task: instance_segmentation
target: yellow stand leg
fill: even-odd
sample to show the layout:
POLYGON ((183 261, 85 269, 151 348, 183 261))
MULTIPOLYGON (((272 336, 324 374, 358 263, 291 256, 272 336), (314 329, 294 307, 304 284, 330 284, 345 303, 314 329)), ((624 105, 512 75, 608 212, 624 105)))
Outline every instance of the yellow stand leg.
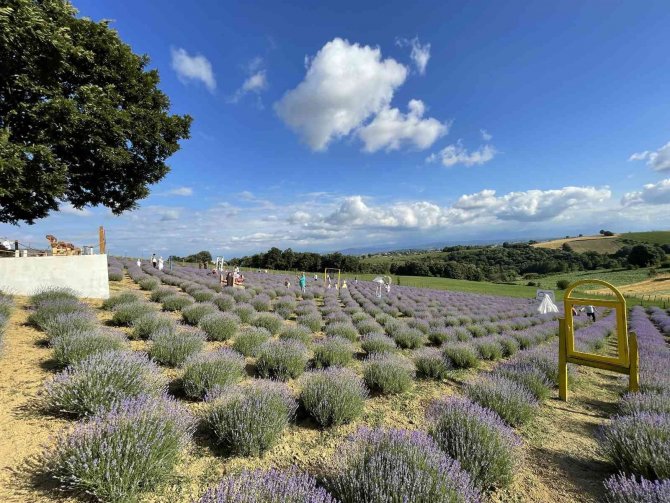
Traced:
POLYGON ((559 319, 559 348, 558 352, 559 368, 559 374, 558 378, 559 382, 559 399, 563 401, 567 401, 568 388, 567 375, 567 339, 565 319, 559 319))

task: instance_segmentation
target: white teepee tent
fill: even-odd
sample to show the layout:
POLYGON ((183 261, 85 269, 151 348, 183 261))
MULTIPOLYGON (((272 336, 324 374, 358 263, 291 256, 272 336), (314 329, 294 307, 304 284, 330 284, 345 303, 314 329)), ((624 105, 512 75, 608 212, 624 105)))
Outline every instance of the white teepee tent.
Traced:
POLYGON ((538 312, 541 314, 553 313, 552 312, 556 313, 559 311, 556 305, 552 301, 549 295, 544 295, 543 299, 538 308, 538 312))

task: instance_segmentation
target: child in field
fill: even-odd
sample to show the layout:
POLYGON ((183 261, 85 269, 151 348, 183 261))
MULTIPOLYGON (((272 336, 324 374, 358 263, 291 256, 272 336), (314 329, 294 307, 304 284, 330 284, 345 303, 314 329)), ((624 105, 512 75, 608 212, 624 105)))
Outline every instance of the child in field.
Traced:
POLYGON ((286 288, 290 288, 290 280, 287 278, 286 277, 284 284, 286 288))
POLYGON ((596 310, 594 306, 590 305, 587 305, 585 309, 586 314, 589 319, 590 317, 594 323, 596 320, 596 310))
POLYGON ((305 273, 303 272, 299 279, 299 285, 302 293, 305 293, 306 291, 306 285, 307 281, 305 273))

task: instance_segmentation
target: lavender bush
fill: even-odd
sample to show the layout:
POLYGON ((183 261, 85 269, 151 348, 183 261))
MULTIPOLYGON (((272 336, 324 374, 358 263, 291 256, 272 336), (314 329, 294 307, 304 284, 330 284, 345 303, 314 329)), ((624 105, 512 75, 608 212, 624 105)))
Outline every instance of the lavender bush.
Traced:
POLYGON ((169 332, 173 333, 177 331, 177 326, 174 320, 170 316, 156 312, 150 312, 133 320, 131 324, 132 328, 131 337, 138 339, 151 339, 156 332, 169 332))
POLYGON ((551 392, 551 383, 544 372, 540 369, 530 364, 521 362, 512 362, 499 366, 492 374, 501 376, 510 380, 514 381, 528 389, 538 400, 546 400, 549 396, 551 392))
POLYGON ((250 323, 255 316, 256 312, 254 308, 249 304, 243 303, 239 303, 234 307, 233 311, 240 319, 242 323, 250 323))
POLYGON ((167 383, 159 368, 143 354, 128 352, 111 351, 103 353, 95 353, 80 361, 73 364, 57 375, 45 387, 45 398, 47 407, 52 410, 78 416, 90 415, 101 409, 108 409, 124 399, 146 394, 156 396, 166 392, 167 383))
POLYGON ((318 368, 333 366, 347 366, 353 358, 354 346, 347 338, 337 337, 328 337, 318 342, 314 347, 314 366, 318 368))
POLYGON ((86 309, 58 314, 54 314, 53 317, 43 317, 40 322, 49 339, 53 339, 62 337, 66 337, 84 332, 89 332, 97 329, 100 325, 94 313, 86 309))
POLYGON ((181 330, 177 331, 161 330, 153 334, 149 351, 149 355, 158 362, 170 366, 177 366, 181 365, 191 356, 199 352, 204 348, 205 342, 207 336, 204 332, 197 330, 181 330))
POLYGON ((54 359, 60 366, 65 366, 82 360, 93 354, 125 349, 127 346, 127 341, 122 333, 112 332, 95 329, 90 331, 80 331, 66 335, 62 335, 52 338, 50 344, 53 349, 54 359))
POLYGON ((267 329, 273 336, 279 333, 284 325, 283 319, 275 314, 273 313, 260 313, 251 320, 251 324, 254 326, 267 329))
POLYGON ((118 305, 114 308, 114 313, 110 323, 116 326, 131 326, 135 320, 147 314, 154 313, 155 311, 151 304, 143 302, 134 302, 130 303, 125 303, 118 305))
POLYGON ((197 302, 196 303, 185 307, 181 310, 182 317, 185 323, 196 327, 201 319, 208 315, 219 312, 218 308, 213 303, 197 302))
POLYGON ((166 298, 175 295, 176 291, 172 288, 164 286, 151 290, 150 299, 153 302, 162 302, 166 298))
POLYGON ((197 290, 190 293, 196 302, 210 302, 216 297, 216 293, 208 289, 200 289, 202 290, 197 290))
POLYGON ((170 312, 180 311, 189 306, 194 304, 194 300, 190 297, 185 295, 179 294, 175 294, 164 297, 161 302, 162 304, 162 310, 170 312))
POLYGON ((378 391, 383 394, 397 394, 408 390, 412 384, 415 372, 414 365, 409 361, 402 357, 388 354, 373 354, 364 361, 364 380, 369 389, 374 391, 378 391))
POLYGON ((239 474, 225 477, 217 486, 207 491, 200 499, 199 503, 320 503, 338 503, 324 488, 317 487, 315 479, 309 475, 299 471, 294 466, 287 471, 280 471, 276 469, 248 471, 243 471, 239 474))
POLYGON ((212 299, 212 303, 216 305, 221 311, 230 311, 234 308, 235 304, 235 300, 229 295, 222 294, 217 296, 212 299))
POLYGON ((82 303, 75 299, 64 297, 65 298, 46 299, 37 304, 35 309, 27 318, 28 323, 43 331, 47 331, 50 325, 57 323, 59 318, 63 315, 79 315, 91 312, 87 305, 82 303))
POLYGON ((511 428, 506 425, 496 413, 464 398, 450 397, 431 404, 427 414, 430 420, 429 434, 446 454, 457 460, 470 475, 475 483, 480 489, 485 490, 495 487, 506 487, 512 482, 515 470, 519 463, 521 441, 511 428))
POLYGON ((108 277, 109 281, 111 281, 118 282, 123 280, 123 270, 117 267, 110 267, 108 270, 108 277))
POLYGON ((269 340, 271 336, 270 332, 266 328, 249 327, 239 332, 233 342, 232 347, 245 356, 257 356, 260 346, 269 340))
POLYGON ((72 430, 58 436, 53 451, 46 454, 46 467, 64 488, 85 492, 102 501, 117 502, 135 501, 142 492, 153 489, 169 476, 180 459, 182 451, 189 441, 194 429, 194 421, 187 411, 171 399, 160 397, 139 396, 119 403, 107 412, 100 412, 83 422, 76 424, 72 430))
POLYGON ((603 430, 604 448, 607 455, 618 468, 625 473, 638 475, 652 480, 659 479, 670 479, 670 415, 646 412, 640 412, 625 416, 616 416, 603 430))
POLYGON ((490 375, 468 383, 465 387, 465 394, 472 400, 494 411, 511 426, 518 426, 526 423, 536 414, 539 403, 533 394, 523 386, 502 376, 490 375))
POLYGON ((200 319, 198 325, 201 330, 207 334, 209 340, 220 341, 224 341, 233 338, 237 332, 240 322, 239 317, 231 313, 223 313, 217 312, 206 315, 200 319))
POLYGON ((443 379, 447 376, 448 372, 451 368, 450 362, 445 359, 439 349, 435 348, 421 348, 413 352, 412 357, 419 377, 431 379, 443 379))
POLYGON ((627 393, 622 399, 618 405, 622 415, 628 415, 640 412, 644 412, 666 414, 670 414, 670 393, 627 393))
POLYGON ((469 343, 446 343, 442 349, 444 357, 450 361, 455 368, 476 368, 479 364, 478 354, 474 347, 469 343))
POLYGON ((369 354, 376 353, 389 353, 396 350, 396 345, 394 340, 383 334, 368 334, 361 339, 361 346, 364 351, 369 354))
POLYGON ((203 398, 210 391, 216 388, 224 388, 241 380, 245 374, 245 360, 243 356, 235 351, 228 348, 222 348, 216 351, 200 353, 188 358, 184 364, 184 374, 182 380, 184 390, 187 396, 195 398, 203 398))
POLYGON ((213 433, 226 450, 238 455, 247 456, 257 456, 265 452, 275 444, 294 416, 298 404, 286 386, 276 382, 264 380, 257 380, 249 383, 218 391, 208 398, 210 405, 206 420, 213 433))
POLYGON ((459 463, 446 456, 426 433, 417 431, 360 429, 350 440, 347 446, 338 452, 335 462, 337 469, 327 482, 332 494, 343 503, 380 503, 409 501, 439 503, 462 503, 479 502, 480 498, 469 477, 460 467, 459 463))
POLYGON ((57 287, 55 288, 46 288, 31 296, 30 299, 30 303, 34 306, 39 308, 42 303, 63 300, 69 300, 78 301, 78 295, 74 290, 67 288, 61 288, 57 287))
POLYGON ((322 319, 319 313, 315 312, 315 313, 301 315, 297 317, 297 323, 304 326, 308 327, 311 331, 315 333, 320 331, 322 326, 322 319))
POLYGON ((318 424, 324 427, 344 424, 352 421, 362 413, 367 391, 361 379, 350 370, 336 367, 332 367, 327 369, 311 371, 301 377, 301 389, 300 400, 306 411, 316 420, 318 424))
POLYGON ((298 341, 292 340, 280 340, 278 341, 269 341, 262 344, 258 350, 256 365, 256 370, 259 376, 266 378, 275 378, 283 381, 297 377, 303 373, 307 364, 308 359, 306 347, 298 341))
POLYGON ((495 338, 487 337, 482 337, 473 341, 472 344, 478 352, 480 357, 485 360, 500 360, 503 356, 503 351, 502 347, 495 338))
POLYGON ((146 278, 141 279, 138 283, 141 289, 144 290, 153 290, 159 287, 160 283, 158 279, 150 277, 146 277, 146 278))
POLYGON ((327 325, 325 332, 326 332, 326 335, 334 337, 342 337, 354 342, 358 339, 359 334, 355 327, 351 323, 343 322, 335 322, 327 325))
POLYGON ((311 345, 312 341, 312 332, 306 327, 299 325, 293 326, 285 326, 282 331, 279 335, 279 338, 285 340, 295 340, 307 346, 311 345))
POLYGON ((417 329, 413 328, 405 328, 392 335, 397 345, 402 348, 415 349, 424 345, 425 341, 425 337, 424 333, 417 329))
POLYGON ((623 474, 611 476, 605 483, 606 492, 605 499, 607 503, 667 503, 670 499, 670 480, 654 481, 650 481, 644 478, 637 480, 635 476, 628 477, 623 474))

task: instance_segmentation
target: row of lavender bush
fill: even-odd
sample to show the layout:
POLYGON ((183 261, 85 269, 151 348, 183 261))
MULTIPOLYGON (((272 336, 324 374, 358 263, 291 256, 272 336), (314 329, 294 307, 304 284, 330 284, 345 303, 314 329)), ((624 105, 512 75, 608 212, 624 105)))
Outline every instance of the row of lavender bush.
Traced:
POLYGON ((5 292, 0 291, 0 353, 2 352, 6 327, 9 321, 14 305, 13 299, 10 295, 3 293, 5 292))
POLYGON ((670 317, 667 312, 657 308, 650 308, 649 317, 642 307, 633 307, 630 314, 630 330, 636 333, 638 340, 640 363, 640 392, 625 394, 619 405, 619 413, 602 431, 605 452, 620 472, 606 481, 607 501, 611 503, 658 503, 670 501, 670 349, 664 336, 670 335, 670 317))

